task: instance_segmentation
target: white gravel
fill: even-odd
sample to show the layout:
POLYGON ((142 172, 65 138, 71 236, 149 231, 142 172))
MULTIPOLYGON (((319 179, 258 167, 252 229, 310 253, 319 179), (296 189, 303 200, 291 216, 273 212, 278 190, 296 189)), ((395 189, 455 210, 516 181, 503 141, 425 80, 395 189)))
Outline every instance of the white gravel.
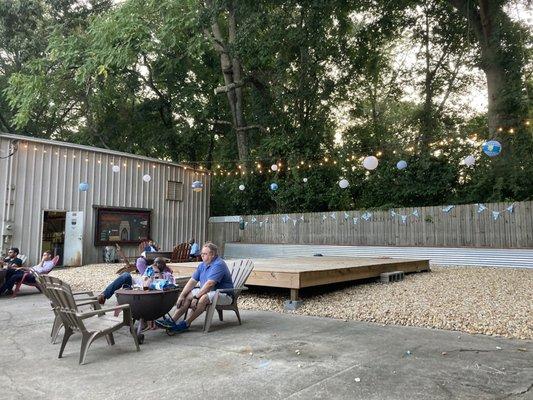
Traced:
MULTIPOLYGON (((450 267, 433 267, 431 273, 420 273, 407 275, 404 281, 389 284, 365 283, 306 297, 302 306, 291 313, 328 317, 340 319, 376 322, 384 324, 418 326, 533 340, 533 270, 504 268, 450 267)), ((92 290, 99 292, 116 276, 115 271, 122 266, 118 264, 97 264, 76 268, 54 270, 51 274, 71 284, 74 290, 92 290)), ((289 294, 264 294, 244 293, 239 300, 239 306, 244 309, 265 310, 283 312, 283 302, 289 294)))

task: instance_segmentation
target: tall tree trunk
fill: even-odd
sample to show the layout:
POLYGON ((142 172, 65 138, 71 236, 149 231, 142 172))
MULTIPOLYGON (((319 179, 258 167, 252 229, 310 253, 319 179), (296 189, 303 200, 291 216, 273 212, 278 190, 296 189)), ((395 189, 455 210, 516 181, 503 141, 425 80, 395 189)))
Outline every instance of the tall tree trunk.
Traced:
MULTIPOLYGON (((218 13, 213 15, 211 23, 211 40, 215 50, 220 54, 221 69, 226 87, 222 89, 226 94, 232 118, 232 126, 235 131, 238 151, 239 159, 245 169, 248 161, 248 150, 246 128, 246 124, 243 111, 242 72, 242 66, 240 60, 235 56, 230 54, 230 46, 235 43, 237 26, 235 3, 232 1, 228 3, 228 35, 228 39, 225 40, 218 22, 218 13)), ((212 0, 207 0, 206 4, 210 11, 214 9, 212 0)))
POLYGON ((521 117, 523 110, 520 104, 520 94, 522 85, 521 74, 522 61, 513 57, 513 53, 520 44, 513 43, 511 39, 505 40, 506 35, 512 32, 512 22, 502 9, 503 5, 499 2, 488 0, 479 0, 475 2, 468 0, 448 0, 448 2, 463 14, 467 19, 469 28, 474 33, 479 45, 481 60, 480 66, 487 78, 488 116, 489 133, 495 137, 498 128, 510 127, 517 124, 521 117), (508 58, 515 58, 510 63, 508 58))

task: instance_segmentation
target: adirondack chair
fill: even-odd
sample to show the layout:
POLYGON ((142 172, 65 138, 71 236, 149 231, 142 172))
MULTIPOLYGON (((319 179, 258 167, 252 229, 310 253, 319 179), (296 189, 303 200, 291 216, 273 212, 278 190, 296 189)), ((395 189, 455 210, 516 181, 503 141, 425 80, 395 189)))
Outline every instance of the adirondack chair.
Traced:
MULTIPOLYGON (((59 304, 55 303, 55 299, 47 292, 47 287, 55 285, 58 286, 64 285, 70 287, 67 283, 58 278, 45 275, 37 275, 37 280, 43 290, 43 292, 51 302, 51 306, 55 316, 50 336, 51 336, 51 343, 55 344, 60 331, 63 325, 58 309, 59 309, 59 304)), ((89 306, 93 309, 101 309, 101 306, 98 302, 97 298, 92 291, 80 291, 76 292, 72 292, 77 306, 79 307, 84 306, 89 306)))
MULTIPOLYGON (((31 282, 27 282, 28 277, 32 276, 37 276, 37 274, 33 272, 29 271, 30 272, 25 272, 21 279, 16 285, 12 295, 12 299, 16 297, 19 291, 22 284, 37 288, 42 294, 42 290, 38 281, 37 282, 37 279, 35 283, 31 282)), ((54 268, 56 266, 59 261, 59 256, 55 256, 52 260, 54 268)))
POLYGON ((238 319, 240 325, 242 324, 238 307, 238 297, 240 292, 247 289, 244 285, 254 267, 252 260, 248 259, 234 261, 229 267, 231 272, 234 289, 221 289, 217 290, 212 302, 206 309, 205 313, 206 313, 204 324, 204 333, 208 333, 210 329, 215 309, 218 313, 220 321, 223 321, 223 310, 229 310, 234 311, 238 319), (217 304, 219 293, 228 293, 233 294, 233 300, 231 304, 227 305, 221 305, 217 304))
MULTIPOLYGON (((136 266, 135 264, 131 264, 130 259, 132 257, 126 257, 124 253, 118 243, 116 245, 118 255, 122 258, 121 259, 126 265, 122 267, 116 271, 116 274, 121 274, 125 272, 131 272, 129 273, 136 271, 136 266)), ((140 246, 144 243, 143 241, 139 247, 140 249, 140 246)))
POLYGON ((188 243, 182 243, 178 245, 173 249, 173 250, 171 258, 171 262, 187 262, 189 261, 191 245, 188 243))
POLYGON ((140 349, 136 333, 134 329, 130 308, 128 304, 111 307, 101 308, 96 310, 84 311, 79 310, 70 287, 64 284, 47 284, 46 289, 54 303, 58 305, 57 311, 63 323, 65 330, 58 358, 61 358, 66 345, 70 337, 76 330, 82 334, 79 364, 84 364, 88 350, 93 341, 98 338, 104 336, 106 337, 110 345, 114 345, 114 341, 113 332, 123 327, 128 327, 131 334, 138 352, 140 349), (123 316, 122 320, 113 317, 109 317, 104 314, 119 312, 122 310, 123 316))

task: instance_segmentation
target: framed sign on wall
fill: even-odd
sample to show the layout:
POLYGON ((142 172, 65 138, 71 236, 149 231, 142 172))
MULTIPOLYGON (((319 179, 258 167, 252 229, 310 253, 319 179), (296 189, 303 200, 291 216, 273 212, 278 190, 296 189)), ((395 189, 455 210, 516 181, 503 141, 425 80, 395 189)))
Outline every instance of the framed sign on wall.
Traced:
POLYGON ((144 209, 122 208, 96 207, 96 213, 95 245, 100 246, 111 245, 117 243, 124 245, 136 245, 141 241, 150 238, 150 229, 151 211, 144 209))

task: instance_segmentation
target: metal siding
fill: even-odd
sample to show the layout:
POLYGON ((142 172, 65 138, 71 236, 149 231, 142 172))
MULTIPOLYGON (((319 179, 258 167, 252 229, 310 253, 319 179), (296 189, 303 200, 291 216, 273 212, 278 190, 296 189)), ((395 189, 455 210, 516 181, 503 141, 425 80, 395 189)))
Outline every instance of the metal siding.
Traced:
MULTIPOLYGON (((2 230, 5 220, 9 220, 9 187, 11 181, 15 186, 13 212, 14 225, 12 241, 2 244, 2 251, 12 244, 20 247, 22 253, 28 256, 29 263, 35 263, 40 259, 43 210, 68 211, 85 211, 85 229, 83 263, 99 262, 102 258, 102 249, 94 246, 95 216, 93 205, 101 206, 147 208, 152 209, 151 234, 164 250, 171 250, 176 244, 188 240, 193 233, 200 240, 205 240, 208 211, 209 180, 207 175, 203 175, 204 189, 201 193, 193 193, 191 187, 195 172, 189 168, 166 162, 94 148, 13 135, 0 135, 0 148, 3 154, 7 154, 11 140, 19 140, 19 151, 9 158, 1 160, 0 184, 4 189, 0 195, 2 218, 2 230), (166 200, 166 183, 169 179, 183 181, 183 202, 166 200), (88 192, 79 192, 78 185, 82 182, 89 182, 88 192), (149 183, 143 181, 142 176, 147 173, 153 178, 149 183), (120 173, 112 172, 112 164, 120 165, 120 173)), ((136 255, 136 246, 124 248, 126 255, 136 255)))
POLYGON ((226 243, 224 249, 224 257, 229 259, 250 258, 289 258, 305 256, 312 256, 317 253, 326 256, 364 257, 384 257, 416 259, 429 259, 432 265, 488 266, 505 267, 533 268, 533 249, 496 249, 462 248, 412 247, 359 246, 339 246, 305 245, 261 244, 226 243))

